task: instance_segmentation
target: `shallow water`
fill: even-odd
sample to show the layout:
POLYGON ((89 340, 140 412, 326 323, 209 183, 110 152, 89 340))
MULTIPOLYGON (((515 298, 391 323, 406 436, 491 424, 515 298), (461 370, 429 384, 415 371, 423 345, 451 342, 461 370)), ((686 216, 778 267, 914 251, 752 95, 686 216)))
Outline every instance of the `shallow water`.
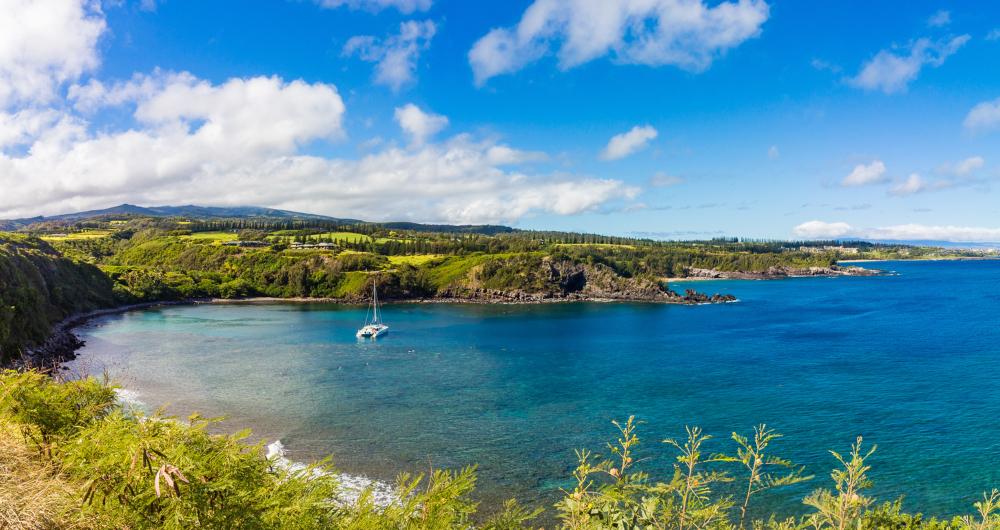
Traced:
POLYGON ((674 457, 660 440, 683 435, 684 425, 699 425, 714 436, 708 452, 731 450, 728 434, 764 422, 787 435, 775 447, 817 476, 812 482, 767 499, 764 508, 801 512, 801 495, 816 487, 829 485, 830 449, 846 452, 857 434, 880 446, 872 461, 876 495, 885 501, 906 493, 906 505, 939 514, 963 513, 982 491, 1000 484, 1000 261, 962 262, 897 262, 875 265, 897 271, 898 276, 697 282, 695 289, 737 294, 740 303, 706 306, 583 303, 517 306, 418 304, 385 306, 384 317, 392 332, 376 342, 356 340, 354 333, 366 315, 363 307, 299 304, 173 306, 101 318, 80 330, 86 344, 73 368, 97 373, 107 369, 151 406, 169 403, 171 412, 227 416, 229 427, 251 426, 263 439, 281 439, 292 459, 305 460, 332 453, 339 468, 391 481, 398 471, 479 464, 480 494, 487 501, 513 496, 548 505, 555 499, 574 465, 573 448, 601 449, 614 433, 610 421, 634 414, 641 420, 647 469, 665 473, 674 457))

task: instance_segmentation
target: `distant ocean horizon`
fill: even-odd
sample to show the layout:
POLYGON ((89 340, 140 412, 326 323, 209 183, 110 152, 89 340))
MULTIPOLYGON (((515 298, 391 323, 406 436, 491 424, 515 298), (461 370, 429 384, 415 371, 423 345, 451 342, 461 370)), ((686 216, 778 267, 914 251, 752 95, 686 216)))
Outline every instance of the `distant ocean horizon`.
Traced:
POLYGON ((102 317, 77 330, 86 343, 69 368, 86 373, 110 372, 136 399, 179 415, 225 416, 224 429, 253 428, 260 440, 281 440, 292 460, 308 461, 331 454, 338 469, 390 482, 398 472, 479 465, 479 497, 490 502, 514 496, 533 504, 550 505, 569 484, 576 447, 603 451, 615 433, 610 421, 635 415, 641 422, 643 466, 666 481, 675 456, 661 440, 683 435, 685 425, 699 425, 712 435, 708 452, 733 451, 730 432, 748 433, 761 422, 787 435, 774 446, 777 453, 806 466, 814 480, 765 498, 760 510, 802 513, 801 499, 809 490, 830 486, 829 473, 835 463, 828 450, 846 452, 858 434, 879 447, 871 461, 875 495, 884 502, 905 494, 904 505, 939 515, 966 513, 983 491, 1000 485, 1000 325, 1000 260, 940 262, 880 262, 877 267, 895 272, 886 276, 674 283, 673 288, 735 294, 740 303, 697 306, 626 303, 576 303, 532 305, 392 304, 383 309, 391 334, 376 341, 359 341, 353 335, 365 318, 365 307, 331 304, 276 304, 171 306, 102 317))

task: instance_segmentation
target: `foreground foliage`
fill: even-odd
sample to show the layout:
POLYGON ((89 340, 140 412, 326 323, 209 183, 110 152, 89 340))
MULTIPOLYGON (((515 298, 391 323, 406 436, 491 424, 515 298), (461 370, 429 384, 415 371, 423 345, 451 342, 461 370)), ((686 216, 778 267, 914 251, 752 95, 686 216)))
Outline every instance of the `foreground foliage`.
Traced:
MULTIPOLYGON (((474 467, 454 472, 438 470, 426 475, 401 475, 396 484, 397 501, 379 506, 369 490, 349 503, 327 461, 297 470, 263 458, 261 445, 245 444, 247 432, 223 436, 207 432, 213 421, 194 416, 183 422, 160 416, 145 417, 118 405, 113 387, 96 380, 59 381, 38 372, 0 372, 0 528, 223 528, 464 529, 474 527, 495 530, 529 528, 538 521, 542 509, 530 510, 513 501, 483 510, 472 498, 475 485, 474 467)), ((883 529, 976 530, 1000 529, 1000 492, 994 490, 974 505, 975 514, 946 521, 903 512, 900 501, 878 504, 868 493, 871 484, 869 459, 876 450, 858 438, 847 455, 831 452, 838 466, 830 475, 831 486, 820 486, 804 499, 806 514, 798 517, 749 517, 762 511, 757 505, 760 493, 814 480, 804 469, 775 454, 773 445, 782 436, 762 424, 749 436, 732 433, 733 452, 709 455, 704 447, 710 437, 697 428, 688 428, 684 439, 663 441, 676 454, 673 475, 659 480, 642 471, 637 422, 631 418, 617 426, 618 434, 604 458, 589 450, 579 450, 572 487, 547 515, 557 527, 569 529, 701 529, 810 530, 883 529)))

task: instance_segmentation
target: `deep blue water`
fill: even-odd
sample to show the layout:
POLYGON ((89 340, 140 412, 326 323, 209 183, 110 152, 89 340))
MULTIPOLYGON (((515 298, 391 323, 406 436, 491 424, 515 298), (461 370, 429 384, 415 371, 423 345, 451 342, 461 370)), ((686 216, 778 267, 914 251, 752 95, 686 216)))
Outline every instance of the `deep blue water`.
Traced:
POLYGON ((800 497, 814 487, 829 486, 830 448, 846 453, 857 434, 880 447, 871 461, 875 495, 884 501, 906 494, 906 505, 941 514, 962 513, 983 491, 1000 485, 1000 261, 881 263, 897 276, 696 282, 696 289, 737 294, 740 303, 692 307, 648 304, 456 305, 389 305, 384 312, 392 333, 377 342, 361 342, 353 337, 366 308, 299 304, 178 306, 105 317, 80 330, 87 343, 75 364, 78 370, 98 372, 106 369, 153 406, 169 403, 171 412, 225 415, 231 428, 250 426, 265 439, 281 438, 295 460, 332 454, 339 468, 391 480, 398 471, 479 464, 481 494, 486 499, 514 496, 548 504, 566 483, 574 463, 572 448, 602 449, 614 433, 609 421, 633 414, 643 421, 645 466, 655 472, 669 469, 674 456, 660 440, 683 435, 684 425, 699 425, 714 436, 708 452, 731 450, 730 431, 749 432, 756 423, 767 423, 786 435, 774 448, 817 475, 811 483, 767 500, 769 507, 801 511, 800 497))

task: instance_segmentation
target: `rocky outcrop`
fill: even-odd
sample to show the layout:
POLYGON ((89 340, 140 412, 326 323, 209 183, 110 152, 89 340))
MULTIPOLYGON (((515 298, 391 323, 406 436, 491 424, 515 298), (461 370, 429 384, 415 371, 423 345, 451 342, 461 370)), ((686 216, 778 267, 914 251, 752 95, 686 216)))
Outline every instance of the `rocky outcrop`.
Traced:
POLYGON ((773 266, 763 271, 721 271, 713 269, 689 268, 687 272, 687 277, 697 279, 771 279, 797 277, 832 276, 874 276, 883 274, 882 271, 853 266, 844 266, 835 265, 827 267, 817 267, 797 268, 785 266, 773 266))
POLYGON ((21 368, 39 368, 44 369, 56 366, 60 363, 74 358, 76 350, 83 346, 84 342, 77 337, 68 327, 58 326, 41 345, 26 348, 21 354, 20 358, 14 360, 13 366, 21 368))
POLYGON ((606 265, 581 263, 544 257, 540 259, 534 270, 524 271, 525 284, 534 285, 532 289, 519 288, 501 289, 485 287, 490 282, 484 281, 473 272, 470 281, 443 290, 438 294, 438 298, 450 300, 463 300, 490 303, 537 303, 563 301, 641 301, 684 304, 715 303, 736 301, 732 295, 708 295, 690 290, 682 295, 663 287, 660 283, 648 278, 624 277, 606 265))
POLYGON ((75 352, 85 343, 72 332, 73 328, 83 324, 93 318, 132 310, 164 305, 172 305, 196 302, 200 300, 190 300, 188 301, 154 302, 126 305, 73 315, 59 322, 53 326, 48 336, 42 343, 25 347, 18 358, 13 359, 9 364, 16 368, 36 368, 47 369, 55 367, 61 363, 75 358, 75 352))

